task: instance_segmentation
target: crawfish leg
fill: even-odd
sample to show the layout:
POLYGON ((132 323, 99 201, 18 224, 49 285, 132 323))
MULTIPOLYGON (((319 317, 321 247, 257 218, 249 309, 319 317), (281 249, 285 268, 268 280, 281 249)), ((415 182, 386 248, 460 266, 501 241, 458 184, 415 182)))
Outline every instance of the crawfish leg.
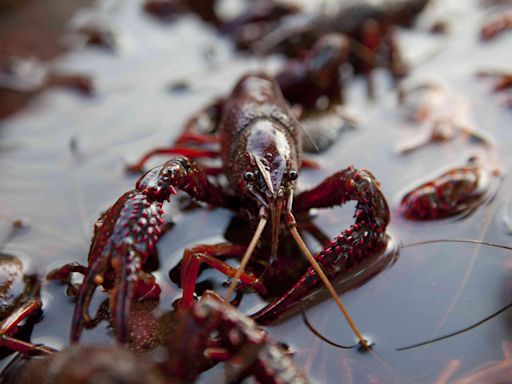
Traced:
MULTIPOLYGON (((377 181, 371 173, 365 170, 357 170, 351 167, 330 176, 316 187, 297 196, 293 206, 295 212, 307 211, 311 208, 325 208, 339 205, 351 200, 357 201, 354 224, 345 230, 314 256, 324 272, 332 280, 359 262, 371 256, 384 246, 384 233, 390 217, 389 208, 377 181)), ((281 316, 286 312, 293 309, 303 299, 318 291, 323 286, 313 267, 309 267, 302 277, 285 294, 256 313, 252 317, 261 323, 267 323, 281 316)), ((290 226, 295 222, 289 222, 290 226)))
POLYGON ((108 267, 109 263, 109 259, 98 258, 91 266, 84 277, 84 280, 78 292, 76 303, 72 320, 71 330, 71 334, 70 338, 73 343, 79 340, 83 327, 91 323, 91 318, 89 311, 90 302, 97 287, 97 286, 101 284, 103 279, 102 275, 108 267))
POLYGON ((204 158, 216 158, 220 155, 217 151, 213 151, 200 147, 198 148, 194 145, 205 145, 218 144, 220 140, 219 136, 216 134, 225 101, 221 97, 190 118, 186 124, 182 133, 171 146, 167 147, 156 148, 147 153, 137 162, 129 167, 129 171, 137 172, 141 171, 148 160, 154 156, 159 155, 181 155, 189 157, 193 159, 204 158))
POLYGON ((19 323, 28 318, 36 314, 41 310, 42 304, 41 300, 37 298, 29 300, 25 303, 6 318, 2 322, 0 325, 0 346, 26 354, 47 354, 51 353, 52 349, 42 346, 37 346, 31 343, 11 337, 17 332, 19 323))
POLYGON ((141 172, 143 169, 145 164, 153 157, 157 155, 180 155, 192 158, 192 159, 205 158, 216 158, 220 155, 217 151, 213 151, 184 147, 174 146, 169 147, 164 147, 156 148, 147 153, 138 161, 134 164, 128 166, 128 170, 131 172, 141 172))
POLYGON ((72 283, 72 273, 79 273, 85 276, 88 272, 88 268, 76 262, 72 262, 64 265, 57 269, 50 271, 46 277, 47 280, 53 280, 60 281, 68 287, 68 294, 73 297, 77 296, 79 288, 72 283))
MULTIPOLYGON (((230 277, 234 277, 238 269, 217 258, 220 257, 234 257, 241 258, 247 247, 223 243, 214 245, 199 245, 193 248, 185 250, 181 268, 181 284, 183 288, 183 297, 181 303, 182 308, 188 308, 193 302, 193 296, 201 264, 205 263, 209 266, 230 277)), ((259 279, 248 273, 243 272, 240 279, 243 285, 250 286, 263 295, 266 294, 266 289, 259 279)))
POLYGON ((219 139, 217 135, 216 135, 225 102, 225 98, 218 98, 218 99, 194 115, 188 120, 182 133, 175 141, 175 145, 192 144, 204 144, 217 143, 219 139))

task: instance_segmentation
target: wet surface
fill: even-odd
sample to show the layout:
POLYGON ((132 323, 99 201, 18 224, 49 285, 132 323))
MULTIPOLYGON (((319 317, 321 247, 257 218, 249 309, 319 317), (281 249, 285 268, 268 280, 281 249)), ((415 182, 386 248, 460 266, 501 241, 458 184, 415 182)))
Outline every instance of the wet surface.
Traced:
MULTIPOLYGON (((211 28, 188 14, 172 24, 155 23, 136 2, 102 1, 93 9, 76 14, 77 23, 106 22, 117 38, 114 55, 88 46, 65 55, 54 64, 63 71, 88 73, 93 77, 98 90, 93 98, 85 99, 55 88, 36 98, 22 111, 0 122, 0 240, 5 238, 1 251, 19 256, 42 276, 55 267, 74 260, 85 264, 94 220, 123 193, 132 188, 137 177, 125 174, 125 167, 155 145, 165 145, 178 135, 186 119, 220 94, 226 94, 247 69, 274 70, 279 67, 280 58, 258 60, 235 54, 229 42, 217 36, 211 28), (11 222, 22 219, 26 228, 11 233, 11 222), (187 84, 187 89, 169 93, 169 84, 187 84)), ((510 245, 510 198, 512 186, 507 174, 511 167, 512 115, 486 81, 474 76, 481 69, 506 69, 512 58, 512 33, 505 33, 485 44, 479 40, 479 28, 489 11, 480 9, 476 1, 458 1, 436 2, 422 17, 416 30, 398 31, 404 55, 413 65, 411 76, 438 78, 457 94, 474 129, 492 138, 493 149, 458 139, 427 146, 404 156, 398 153, 403 146, 429 134, 431 126, 409 121, 398 107, 397 93, 387 72, 376 71, 376 102, 367 101, 364 81, 358 77, 347 82, 346 105, 358 117, 357 129, 342 133, 335 145, 323 154, 309 156, 320 164, 320 169, 304 171, 299 178, 299 188, 311 187, 327 176, 350 165, 371 170, 380 181, 393 213, 389 233, 399 245, 434 239, 474 239, 510 245), (400 216, 399 203, 404 194, 413 187, 452 168, 465 165, 469 157, 479 155, 490 168, 500 167, 504 175, 493 180, 499 185, 496 195, 467 218, 411 223, 400 216), (450 26, 448 35, 432 35, 427 31, 441 16, 450 26)), ((502 342, 510 339, 512 314, 506 313, 469 332, 435 344, 399 353, 397 348, 460 329, 489 315, 509 302, 512 290, 511 252, 473 244, 438 243, 402 249, 397 261, 365 284, 341 296, 357 324, 376 344, 371 354, 338 349, 320 340, 308 330, 299 314, 267 329, 276 340, 289 344, 296 352, 295 360, 317 382, 392 382, 415 383, 433 382, 452 359, 461 361, 454 377, 461 377, 484 363, 503 359, 502 342)), ((168 278, 168 271, 175 266, 187 246, 221 241, 232 214, 221 209, 180 212, 172 205, 165 216, 177 225, 159 241, 160 265, 157 277, 162 287, 162 309, 168 308, 181 291, 168 278)), ((66 346, 73 306, 63 286, 45 282, 42 291, 44 318, 34 326, 31 341, 59 348, 66 346)), ((331 299, 307 309, 308 320, 324 335, 335 342, 350 344, 354 338, 331 299)), ((352 207, 319 212, 318 221, 324 230, 334 236, 351 221, 352 207)), ((102 341, 110 331, 104 322, 96 330, 84 332, 83 342, 102 341)), ((242 308, 250 314, 261 304, 247 296, 242 308)), ((150 165, 160 164, 165 158, 155 158, 150 165)), ((203 278, 217 276, 210 271, 203 278)), ((213 382, 205 374, 203 382, 213 382)))

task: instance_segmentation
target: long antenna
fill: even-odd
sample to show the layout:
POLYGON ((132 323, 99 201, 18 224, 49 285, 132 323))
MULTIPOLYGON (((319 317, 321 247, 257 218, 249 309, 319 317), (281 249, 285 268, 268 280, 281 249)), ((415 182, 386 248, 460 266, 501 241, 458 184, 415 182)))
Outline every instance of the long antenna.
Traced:
MULTIPOLYGON (((475 328, 499 315, 512 307, 512 303, 509 303, 494 313, 475 323, 457 331, 425 341, 413 345, 397 348, 396 351, 403 351, 426 345, 452 337, 463 333, 475 328)), ((484 241, 468 239, 434 239, 405 245, 401 246, 402 249, 407 248, 429 244, 442 243, 464 243, 484 245, 503 249, 512 250, 512 247, 508 246, 484 241)))
POLYGON ((499 248, 510 250, 512 251, 512 247, 504 245, 483 241, 478 240, 466 239, 435 239, 433 240, 428 240, 410 244, 403 245, 399 248, 403 249, 417 246, 429 244, 442 243, 462 243, 479 244, 499 248))
POLYGON ((439 341, 458 335, 475 328, 480 325, 490 320, 499 315, 507 310, 512 307, 512 302, 511 302, 494 313, 479 321, 475 323, 460 330, 432 339, 412 345, 407 346, 398 348, 397 347, 396 351, 402 351, 407 350, 426 345, 439 341))
POLYGON ((353 321, 348 312, 342 303, 337 293, 330 282, 328 278, 323 271, 320 266, 314 258, 305 244, 297 230, 295 225, 290 225, 290 232, 298 245, 310 263, 313 267, 334 300, 342 312, 346 319, 349 325, 359 340, 362 346, 366 349, 370 348, 367 341, 365 340, 353 321))
POLYGON ((259 221, 258 225, 249 245, 244 254, 241 261, 238 269, 229 286, 224 298, 224 299, 228 303, 239 281, 240 277, 244 271, 247 264, 255 248, 263 230, 267 222, 267 218, 262 216, 259 221))

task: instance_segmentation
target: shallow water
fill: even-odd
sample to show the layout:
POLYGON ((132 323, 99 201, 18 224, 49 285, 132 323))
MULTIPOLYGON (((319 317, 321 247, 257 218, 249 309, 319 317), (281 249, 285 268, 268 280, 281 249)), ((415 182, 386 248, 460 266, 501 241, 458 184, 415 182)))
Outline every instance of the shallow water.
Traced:
MULTIPOLYGON (((107 21, 118 35, 121 50, 114 55, 90 48, 73 51, 55 62, 62 69, 89 73, 97 84, 96 96, 88 100, 63 91, 52 90, 34 100, 24 111, 0 123, 0 236, 7 235, 10 221, 21 218, 30 226, 9 239, 1 251, 17 254, 42 276, 55 267, 70 261, 85 263, 93 224, 100 212, 112 204, 124 191, 132 188, 136 177, 125 174, 124 167, 154 146, 169 143, 179 132, 185 120, 214 97, 228 92, 239 76, 249 69, 273 70, 279 66, 279 58, 257 60, 235 54, 229 44, 193 17, 184 17, 172 25, 158 23, 143 14, 137 2, 103 1, 94 9, 77 14, 76 23, 89 19, 107 21), (183 78, 192 85, 190 91, 170 92, 168 85, 183 78), (215 51, 214 64, 204 61, 204 51, 215 51)), ((312 186, 331 173, 350 165, 371 170, 380 181, 393 211, 389 232, 398 243, 409 244, 430 239, 463 238, 510 244, 510 229, 507 224, 511 186, 507 173, 511 166, 512 113, 500 104, 500 97, 491 94, 491 83, 474 77, 478 69, 510 67, 512 34, 506 34, 487 44, 478 42, 478 28, 485 15, 474 1, 454 1, 435 2, 415 30, 398 32, 404 54, 414 65, 410 76, 435 77, 456 93, 468 111, 466 117, 476 129, 489 135, 497 146, 492 157, 481 147, 462 140, 429 146, 405 157, 398 154, 398 148, 427 133, 428 127, 407 122, 398 107, 396 94, 385 71, 377 71, 377 102, 367 101, 363 81, 358 78, 348 83, 347 106, 359 120, 360 129, 345 133, 329 151, 312 157, 321 164, 321 169, 302 172, 299 188, 312 186), (484 157, 489 165, 498 157, 504 174, 495 197, 468 218, 422 223, 407 222, 399 216, 398 205, 405 190, 454 166, 462 166, 474 153, 484 157), (449 21, 451 32, 446 36, 432 36, 426 31, 429 24, 441 13, 449 21)), ((299 315, 268 328, 271 336, 294 347, 296 361, 316 382, 390 382, 421 383, 434 381, 448 362, 456 358, 462 364, 455 377, 461 377, 479 365, 502 358, 501 342, 510 338, 511 314, 506 313, 463 335, 408 351, 398 352, 394 349, 462 328, 477 321, 509 302, 512 283, 511 252, 472 244, 441 243, 403 249, 396 263, 358 288, 343 295, 343 300, 359 327, 377 343, 372 353, 342 350, 326 344, 310 332, 299 315)), ((184 214, 169 210, 177 226, 159 242, 160 264, 158 279, 167 287, 162 294, 162 305, 168 308, 179 292, 166 276, 188 245, 221 241, 231 214, 222 210, 198 210, 184 214)), ((33 328, 32 341, 59 347, 66 346, 73 307, 62 286, 46 282, 43 287, 44 319, 33 328)), ((325 336, 337 342, 348 344, 354 339, 332 300, 327 300, 307 310, 309 320, 325 336)), ((320 212, 322 228, 334 236, 349 220, 340 221, 335 212, 320 212)), ((105 324, 84 334, 84 341, 102 340, 109 329, 105 324)), ((246 301, 243 308, 249 312, 253 302, 246 301)), ((157 158, 150 164, 157 165, 165 159, 157 158)))

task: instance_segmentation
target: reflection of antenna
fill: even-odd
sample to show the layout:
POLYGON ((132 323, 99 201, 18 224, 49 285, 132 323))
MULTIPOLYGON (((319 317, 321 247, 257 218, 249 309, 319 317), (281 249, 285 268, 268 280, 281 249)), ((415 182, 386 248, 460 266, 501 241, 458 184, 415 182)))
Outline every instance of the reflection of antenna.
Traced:
MULTIPOLYGON (((396 351, 403 351, 430 344, 458 335, 475 328, 484 323, 494 318, 512 307, 512 302, 511 302, 492 314, 473 324, 462 329, 432 339, 408 346, 397 348, 396 351)), ((401 249, 428 244, 443 243, 466 243, 484 245, 508 250, 512 251, 512 247, 484 241, 465 239, 437 239, 433 240, 429 240, 405 245, 401 246, 401 249)))
MULTIPOLYGON (((403 351, 412 349, 444 340, 471 330, 488 321, 498 316, 512 307, 512 302, 511 302, 490 315, 481 320, 462 329, 425 341, 411 345, 398 348, 395 351, 403 351)), ((504 249, 512 251, 512 247, 504 245, 483 241, 467 239, 435 239, 404 245, 400 247, 402 249, 429 244, 444 243, 464 243, 484 245, 492 247, 504 249)), ((331 345, 339 348, 348 349, 354 348, 356 346, 347 346, 336 343, 324 336, 317 330, 312 325, 309 321, 306 316, 305 310, 303 305, 302 310, 302 317, 305 324, 311 332, 325 342, 331 345)))
POLYGON ((302 304, 302 308, 301 312, 303 320, 308 329, 315 335, 322 340, 327 343, 335 347, 343 349, 352 349, 358 347, 359 344, 356 344, 349 346, 344 345, 336 343, 330 340, 326 337, 324 336, 317 330, 314 327, 309 321, 306 315, 306 311, 303 305, 302 304))

